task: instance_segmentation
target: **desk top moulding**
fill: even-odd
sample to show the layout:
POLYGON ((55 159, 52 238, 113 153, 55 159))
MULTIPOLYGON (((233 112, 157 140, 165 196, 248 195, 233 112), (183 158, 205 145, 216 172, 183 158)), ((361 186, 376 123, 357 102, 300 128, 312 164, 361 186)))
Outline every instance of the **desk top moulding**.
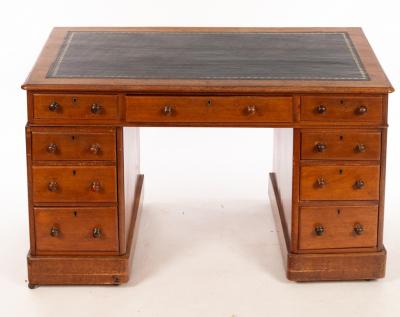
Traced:
POLYGON ((281 92, 294 92, 387 93, 394 90, 382 70, 369 44, 360 28, 54 28, 38 60, 22 88, 30 90, 75 90, 143 92, 178 92, 199 93, 224 92, 239 93, 243 91, 256 93, 281 92))

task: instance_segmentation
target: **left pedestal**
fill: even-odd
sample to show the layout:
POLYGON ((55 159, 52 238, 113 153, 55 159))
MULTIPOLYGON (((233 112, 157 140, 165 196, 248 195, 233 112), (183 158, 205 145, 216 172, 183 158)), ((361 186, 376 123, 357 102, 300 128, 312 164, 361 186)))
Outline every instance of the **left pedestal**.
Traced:
POLYGON ((38 285, 95 284, 120 284, 128 281, 132 256, 140 217, 143 177, 139 172, 139 128, 89 127, 28 127, 26 128, 27 152, 30 232, 30 251, 28 255, 28 265, 29 287, 33 288, 38 285))

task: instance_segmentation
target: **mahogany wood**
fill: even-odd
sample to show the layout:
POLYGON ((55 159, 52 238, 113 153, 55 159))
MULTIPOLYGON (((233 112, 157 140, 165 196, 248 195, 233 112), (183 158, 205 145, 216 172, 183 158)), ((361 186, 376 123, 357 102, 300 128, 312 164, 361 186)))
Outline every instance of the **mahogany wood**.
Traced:
MULTIPOLYGON (((287 279, 294 281, 318 281, 341 280, 368 280, 381 278, 385 277, 386 251, 384 248, 378 251, 360 252, 332 253, 308 253, 297 254, 292 252, 286 247, 290 245, 290 241, 286 241, 286 244, 281 244, 281 250, 284 257, 287 273, 287 279)), ((282 235, 286 240, 289 236, 282 220, 282 215, 284 214, 278 193, 278 187, 275 175, 271 173, 269 179, 269 197, 275 220, 279 220, 276 223, 278 233, 282 231, 282 235)))
POLYGON ((318 165, 302 166, 300 173, 300 196, 301 200, 379 200, 379 183, 380 165, 370 165, 364 166, 343 164, 341 165, 318 165), (362 181, 364 185, 361 189, 356 186, 356 181, 362 181), (318 185, 319 181, 324 182, 324 184, 318 185))
POLYGON ((380 96, 359 97, 349 96, 325 96, 322 95, 318 96, 302 96, 301 117, 301 121, 313 121, 318 122, 323 121, 348 122, 366 125, 367 124, 377 124, 382 122, 382 97, 380 96), (366 109, 365 113, 360 110, 366 109))
POLYGON ((27 257, 29 285, 32 288, 39 285, 103 285, 109 284, 116 285, 128 282, 131 270, 131 266, 137 235, 138 227, 140 220, 141 210, 143 198, 142 193, 144 175, 138 175, 135 191, 132 218, 127 220, 130 224, 127 245, 126 253, 121 255, 87 255, 83 256, 69 255, 57 255, 35 256, 29 253, 27 257))
POLYGON ((117 198, 116 179, 116 169, 112 166, 33 166, 32 169, 33 200, 35 204, 39 203, 54 202, 72 202, 76 203, 83 202, 116 202, 117 198), (56 187, 53 191, 49 189, 50 184, 55 184, 56 187), (98 189, 92 186, 96 184, 100 185, 98 189))
POLYGON ((111 128, 102 128, 98 129, 94 128, 89 129, 85 128, 32 128, 32 147, 34 152, 32 154, 34 161, 55 161, 83 161, 87 160, 98 161, 115 161, 116 157, 116 141, 115 130, 111 128))
POLYGON ((93 94, 89 95, 85 94, 34 94, 34 106, 33 113, 35 119, 51 119, 55 122, 60 119, 67 118, 78 120, 105 120, 116 119, 118 116, 117 95, 101 95, 93 94), (54 103, 59 107, 54 110, 50 110, 50 105, 54 103), (99 108, 95 112, 91 107, 96 104, 99 108))
POLYGON ((52 208, 34 207, 35 217, 36 247, 37 255, 85 252, 85 253, 96 252, 94 253, 109 252, 117 254, 119 250, 118 237, 118 219, 115 207, 101 207, 52 208), (52 229, 58 230, 56 235, 51 234, 52 229))
POLYGON ((150 122, 225 122, 233 123, 238 122, 250 123, 255 122, 291 122, 293 119, 293 104, 292 97, 244 97, 240 96, 218 97, 214 96, 198 97, 180 97, 174 96, 150 97, 128 96, 126 99, 126 121, 139 123, 150 122))
POLYGON ((358 247, 376 247, 377 243, 377 232, 378 210, 377 206, 326 206, 322 207, 303 207, 300 209, 299 242, 299 248, 303 250, 307 249, 353 248, 358 247), (325 231, 319 236, 316 232, 317 225, 325 231), (356 228, 363 230, 355 232, 356 228))
MULTIPOLYGON (((28 120, 26 135, 28 194, 30 229, 30 252, 28 256, 28 273, 31 286, 45 284, 118 284, 128 281, 133 250, 138 232, 143 176, 139 174, 139 127, 147 126, 230 127, 275 127, 274 146, 274 173, 270 175, 269 195, 282 241, 288 279, 299 281, 371 279, 384 277, 386 254, 383 244, 383 232, 388 93, 393 91, 361 29, 357 28, 55 28, 23 87, 27 90, 28 120), (241 69, 242 61, 226 61, 230 68, 217 71, 244 72, 237 78, 223 79, 209 78, 187 79, 178 71, 185 69, 185 76, 194 74, 188 65, 197 61, 189 60, 172 71, 177 77, 161 79, 149 76, 160 71, 157 67, 148 69, 148 78, 123 78, 118 74, 109 74, 95 78, 53 76, 60 65, 60 48, 64 48, 71 32, 172 32, 176 42, 181 34, 190 36, 190 32, 205 33, 208 37, 241 33, 253 34, 274 33, 273 35, 319 33, 341 34, 355 55, 337 64, 341 67, 350 61, 359 62, 357 78, 330 78, 318 80, 302 79, 243 79, 255 69, 241 69), (316 228, 323 225, 322 235, 316 237, 316 228)), ((213 51, 211 46, 204 51, 215 65, 223 65, 225 56, 213 51)), ((286 47, 283 41, 279 51, 267 53, 278 65, 286 47)), ((277 66, 269 60, 265 63, 281 74, 292 72, 288 65, 277 66)), ((110 60, 110 64, 117 63, 118 69, 125 71, 124 64, 110 60)), ((316 56, 316 64, 325 59, 321 56, 316 56)), ((330 69, 321 69, 321 74, 328 74, 330 69)), ((314 69, 307 69, 307 74, 313 73, 314 69)))
POLYGON ((333 130, 318 130, 317 132, 313 130, 303 130, 301 134, 301 159, 324 160, 379 160, 381 152, 381 132, 376 130, 333 130))

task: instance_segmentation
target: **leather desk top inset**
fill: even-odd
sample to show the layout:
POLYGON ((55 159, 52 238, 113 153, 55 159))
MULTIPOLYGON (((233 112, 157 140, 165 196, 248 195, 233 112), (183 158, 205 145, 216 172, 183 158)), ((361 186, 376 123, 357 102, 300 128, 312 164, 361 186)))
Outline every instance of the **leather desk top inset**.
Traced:
POLYGON ((132 78, 171 79, 256 79, 311 80, 368 80, 368 76, 354 48, 350 38, 346 32, 312 32, 296 33, 284 32, 272 33, 264 32, 260 33, 248 32, 241 33, 195 32, 184 33, 180 32, 68 32, 56 58, 47 76, 59 78, 132 78))
POLYGON ((134 93, 271 93, 385 93, 394 91, 360 28, 96 28, 77 28, 55 28, 52 32, 29 76, 22 87, 27 90, 100 91, 116 91, 134 93))

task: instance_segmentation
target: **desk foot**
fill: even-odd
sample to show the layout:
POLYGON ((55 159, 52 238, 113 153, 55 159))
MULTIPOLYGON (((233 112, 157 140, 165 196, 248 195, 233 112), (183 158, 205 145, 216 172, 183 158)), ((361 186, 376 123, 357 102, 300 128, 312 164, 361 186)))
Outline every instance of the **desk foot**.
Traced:
POLYGON ((372 280, 384 277, 385 273, 386 255, 386 251, 383 247, 382 251, 370 252, 322 253, 292 253, 290 250, 290 238, 289 231, 285 222, 283 209, 279 194, 275 173, 270 173, 269 182, 269 198, 281 244, 281 250, 283 254, 288 279, 294 281, 323 281, 346 280, 372 280))
POLYGON ((128 237, 126 254, 114 256, 92 256, 88 255, 76 256, 34 256, 29 253, 27 257, 29 282, 28 287, 33 289, 41 285, 117 285, 128 282, 130 273, 131 263, 133 256, 140 217, 143 194, 143 185, 144 175, 138 175, 135 191, 133 212, 128 237))

